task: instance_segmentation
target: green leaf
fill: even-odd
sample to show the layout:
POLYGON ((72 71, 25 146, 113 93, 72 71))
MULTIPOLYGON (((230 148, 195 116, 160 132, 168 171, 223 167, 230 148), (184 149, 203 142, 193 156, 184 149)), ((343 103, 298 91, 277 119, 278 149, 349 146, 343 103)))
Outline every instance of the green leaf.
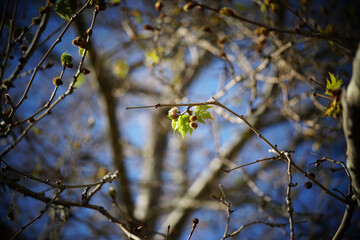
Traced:
POLYGON ((211 106, 203 105, 198 105, 195 110, 195 114, 196 116, 198 121, 204 124, 206 124, 204 120, 208 119, 212 119, 213 120, 213 118, 211 116, 210 112, 206 111, 210 108, 212 108, 211 106))
POLYGON ((123 79, 127 77, 129 72, 129 67, 125 60, 118 60, 113 66, 113 70, 114 74, 123 79))
POLYGON ((82 84, 86 82, 86 77, 82 74, 81 73, 78 77, 76 82, 74 86, 76 88, 80 87, 82 84))
MULTIPOLYGON (((175 129, 180 134, 182 135, 182 138, 184 138, 187 132, 191 132, 189 133, 192 134, 192 130, 189 125, 189 116, 187 115, 181 115, 176 122, 175 129)), ((173 128, 174 130, 174 127, 173 128)))
POLYGON ((338 74, 336 77, 331 73, 329 71, 330 78, 330 82, 328 78, 327 81, 326 90, 325 94, 332 96, 333 96, 333 91, 339 89, 343 83, 341 79, 340 80, 338 74))
POLYGON ((331 116, 335 117, 333 118, 338 118, 341 114, 342 110, 340 102, 341 101, 333 100, 328 106, 324 114, 324 116, 330 117, 331 116))
POLYGON ((73 58, 70 54, 66 53, 64 53, 62 54, 60 59, 62 64, 64 65, 68 65, 72 64, 73 58))
MULTIPOLYGON (((78 51, 79 55, 82 56, 84 52, 85 49, 83 48, 79 48, 78 51)), ((88 50, 86 50, 86 56, 88 54, 88 50)))
POLYGON ((161 47, 158 47, 160 48, 150 50, 145 52, 145 61, 150 64, 158 64, 160 61, 160 56, 158 55, 161 55, 164 51, 165 50, 161 47))
POLYGON ((71 16, 71 11, 69 3, 67 0, 58 0, 55 5, 55 12, 61 17, 66 20, 69 20, 71 16))

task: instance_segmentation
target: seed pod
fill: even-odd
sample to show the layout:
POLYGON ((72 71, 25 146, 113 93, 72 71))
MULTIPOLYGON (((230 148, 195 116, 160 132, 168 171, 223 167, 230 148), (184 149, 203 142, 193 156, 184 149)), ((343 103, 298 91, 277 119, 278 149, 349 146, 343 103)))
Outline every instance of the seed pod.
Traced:
POLYGON ((189 124, 190 128, 195 129, 199 126, 198 125, 196 122, 190 122, 189 124))
POLYGON ((190 116, 189 120, 191 121, 189 122, 193 122, 197 121, 197 119, 196 115, 192 115, 193 116, 190 116))
POLYGON ((312 183, 309 181, 305 183, 304 186, 306 189, 311 189, 312 187, 312 183))
POLYGON ((189 11, 194 8, 194 7, 198 5, 198 4, 191 2, 189 3, 187 3, 183 8, 184 11, 189 11))
POLYGON ((53 84, 57 87, 63 84, 63 82, 61 78, 59 77, 55 77, 53 80, 53 84))
POLYGON ((28 48, 27 45, 24 44, 20 46, 20 50, 23 52, 27 51, 28 48))
POLYGON ((177 120, 180 115, 180 112, 177 107, 174 107, 170 109, 168 113, 168 117, 173 120, 177 120))

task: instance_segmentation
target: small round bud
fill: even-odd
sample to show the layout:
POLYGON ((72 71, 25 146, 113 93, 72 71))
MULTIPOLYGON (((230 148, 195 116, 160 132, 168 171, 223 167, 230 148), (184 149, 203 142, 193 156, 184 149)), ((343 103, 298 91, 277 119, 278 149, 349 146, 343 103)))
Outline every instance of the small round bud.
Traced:
POLYGON ((164 6, 161 0, 157 1, 155 4, 155 8, 157 12, 158 10, 158 12, 162 10, 163 6, 164 6))
POLYGON ((32 123, 35 121, 33 118, 30 118, 26 121, 31 124, 32 123))
POLYGON ((27 45, 24 44, 20 46, 20 50, 23 52, 27 51, 28 48, 27 45))
POLYGON ((234 11, 230 8, 226 7, 224 7, 218 12, 221 14, 228 16, 235 16, 235 15, 234 11))
POLYGON ((193 220, 193 224, 197 225, 199 223, 199 219, 198 218, 194 218, 193 220))
POLYGON ((195 129, 199 126, 198 125, 196 122, 190 122, 189 124, 190 128, 195 129))
POLYGON ((70 64, 65 65, 66 67, 71 69, 72 67, 73 69, 73 64, 72 63, 70 64))
POLYGON ((87 30, 85 34, 89 36, 93 35, 92 34, 92 29, 90 28, 88 29, 87 30))
POLYGON ((103 11, 106 10, 106 3, 104 2, 100 2, 100 3, 95 5, 95 9, 99 11, 103 11))
POLYGON ((320 166, 320 162, 316 162, 315 165, 316 168, 320 166))
POLYGON ((92 71, 88 70, 90 69, 84 68, 82 69, 82 73, 86 75, 90 73, 92 71))
POLYGON ((4 96, 6 101, 9 102, 11 102, 10 96, 7 92, 4 96))
POLYGON ((149 31, 154 31, 155 30, 154 27, 150 26, 152 25, 147 24, 145 25, 144 25, 143 29, 149 31))
POLYGON ((109 196, 113 199, 117 198, 116 197, 116 193, 117 193, 115 188, 112 186, 110 186, 108 192, 109 196))
POLYGON ((63 82, 61 78, 59 77, 55 77, 53 80, 53 84, 57 87, 63 84, 63 82))
POLYGON ((26 62, 25 58, 21 57, 19 59, 19 63, 22 64, 24 64, 26 62))
POLYGON ((32 23, 33 25, 37 25, 40 24, 41 20, 41 18, 40 17, 36 17, 32 19, 32 23))
POLYGON ((312 183, 309 181, 305 183, 304 186, 306 189, 311 189, 312 187, 312 183))
POLYGON ((189 3, 187 3, 183 8, 184 11, 189 11, 194 8, 194 7, 198 5, 198 4, 191 2, 189 3))
POLYGON ((10 80, 7 79, 5 80, 4 80, 2 84, 5 89, 8 89, 15 86, 13 84, 10 80))
POLYGON ((168 112, 168 116, 170 119, 177 120, 180 115, 180 112, 177 107, 175 107, 171 108, 168 112))
POLYGON ((190 119, 189 117, 190 122, 194 122, 197 121, 197 116, 196 115, 192 115, 191 117, 190 115, 190 119))

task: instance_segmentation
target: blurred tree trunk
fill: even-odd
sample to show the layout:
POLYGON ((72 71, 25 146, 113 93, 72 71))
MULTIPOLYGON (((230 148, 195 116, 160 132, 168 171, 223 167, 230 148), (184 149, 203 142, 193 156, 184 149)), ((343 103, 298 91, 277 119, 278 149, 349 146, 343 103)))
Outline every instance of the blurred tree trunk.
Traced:
POLYGON ((347 166, 349 170, 351 178, 353 188, 359 207, 360 205, 360 142, 360 44, 353 62, 353 73, 352 78, 349 85, 342 95, 343 119, 343 127, 347 145, 347 166))

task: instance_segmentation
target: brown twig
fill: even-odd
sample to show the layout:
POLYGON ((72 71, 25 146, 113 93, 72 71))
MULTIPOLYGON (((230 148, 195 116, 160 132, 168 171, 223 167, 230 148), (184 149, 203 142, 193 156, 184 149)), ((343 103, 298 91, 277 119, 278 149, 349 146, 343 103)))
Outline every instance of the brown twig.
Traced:
MULTIPOLYGON (((220 107, 224 109, 242 120, 255 134, 269 146, 270 146, 273 151, 279 156, 286 161, 290 161, 289 160, 285 155, 284 152, 281 151, 275 146, 256 129, 243 115, 240 115, 230 109, 221 103, 213 97, 214 101, 210 101, 202 103, 175 104, 161 104, 159 103, 155 105, 148 106, 126 107, 127 110, 131 109, 152 108, 164 107, 185 106, 210 105, 215 105, 220 107)), ((341 202, 346 204, 346 200, 340 197, 332 192, 318 181, 311 176, 294 162, 295 161, 290 160, 293 166, 299 171, 307 177, 316 184, 328 194, 341 202)))
POLYGON ((198 218, 194 218, 193 221, 193 223, 191 231, 187 239, 188 240, 190 240, 192 236, 195 229, 196 229, 198 222, 199 224, 199 219, 198 218))
POLYGON ((266 161, 272 160, 276 160, 280 159, 280 156, 274 156, 276 157, 271 157, 257 160, 253 162, 245 164, 235 167, 231 169, 227 169, 223 170, 224 172, 229 173, 232 171, 248 166, 261 162, 266 161))
POLYGON ((288 184, 286 198, 287 209, 289 216, 290 235, 290 240, 294 240, 294 229, 293 214, 293 210, 291 196, 291 189, 294 185, 293 181, 292 183, 292 179, 291 162, 292 162, 290 154, 286 152, 285 155, 288 159, 288 167, 287 171, 288 175, 288 184))
POLYGON ((55 196, 49 201, 46 204, 43 210, 40 211, 39 214, 28 223, 20 228, 20 230, 13 235, 10 239, 11 240, 15 239, 20 233, 37 220, 41 218, 41 217, 50 207, 53 202, 57 199, 64 189, 65 188, 60 188, 57 192, 55 196))
MULTIPOLYGON (((28 132, 33 126, 43 118, 48 115, 55 106, 74 91, 77 80, 81 72, 87 52, 87 48, 84 51, 77 70, 73 78, 73 81, 70 83, 67 91, 56 99, 56 100, 52 105, 48 107, 46 111, 44 112, 28 125, 14 142, 4 150, 0 154, 0 158, 7 154, 10 150, 16 146, 28 132)), ((15 107, 15 108, 19 107, 21 103, 25 100, 27 93, 28 92, 36 72, 45 58, 44 56, 42 61, 38 64, 29 82, 24 94, 22 98, 15 107)), ((95 8, 90 29, 94 27, 95 20, 98 12, 95 8)), ((61 37, 58 38, 59 42, 65 30, 69 27, 69 23, 60 35, 61 37)), ((50 50, 56 45, 57 41, 52 46, 45 55, 49 55, 50 50)), ((86 39, 86 46, 90 39, 90 35, 88 35, 86 39)), ((84 9, 90 2, 89 0, 81 9, 84 9)), ((75 14, 69 21, 74 18, 75 14)), ((77 14, 81 12, 80 9, 77 14)), ((14 113, 15 111, 11 112, 14 113)))

